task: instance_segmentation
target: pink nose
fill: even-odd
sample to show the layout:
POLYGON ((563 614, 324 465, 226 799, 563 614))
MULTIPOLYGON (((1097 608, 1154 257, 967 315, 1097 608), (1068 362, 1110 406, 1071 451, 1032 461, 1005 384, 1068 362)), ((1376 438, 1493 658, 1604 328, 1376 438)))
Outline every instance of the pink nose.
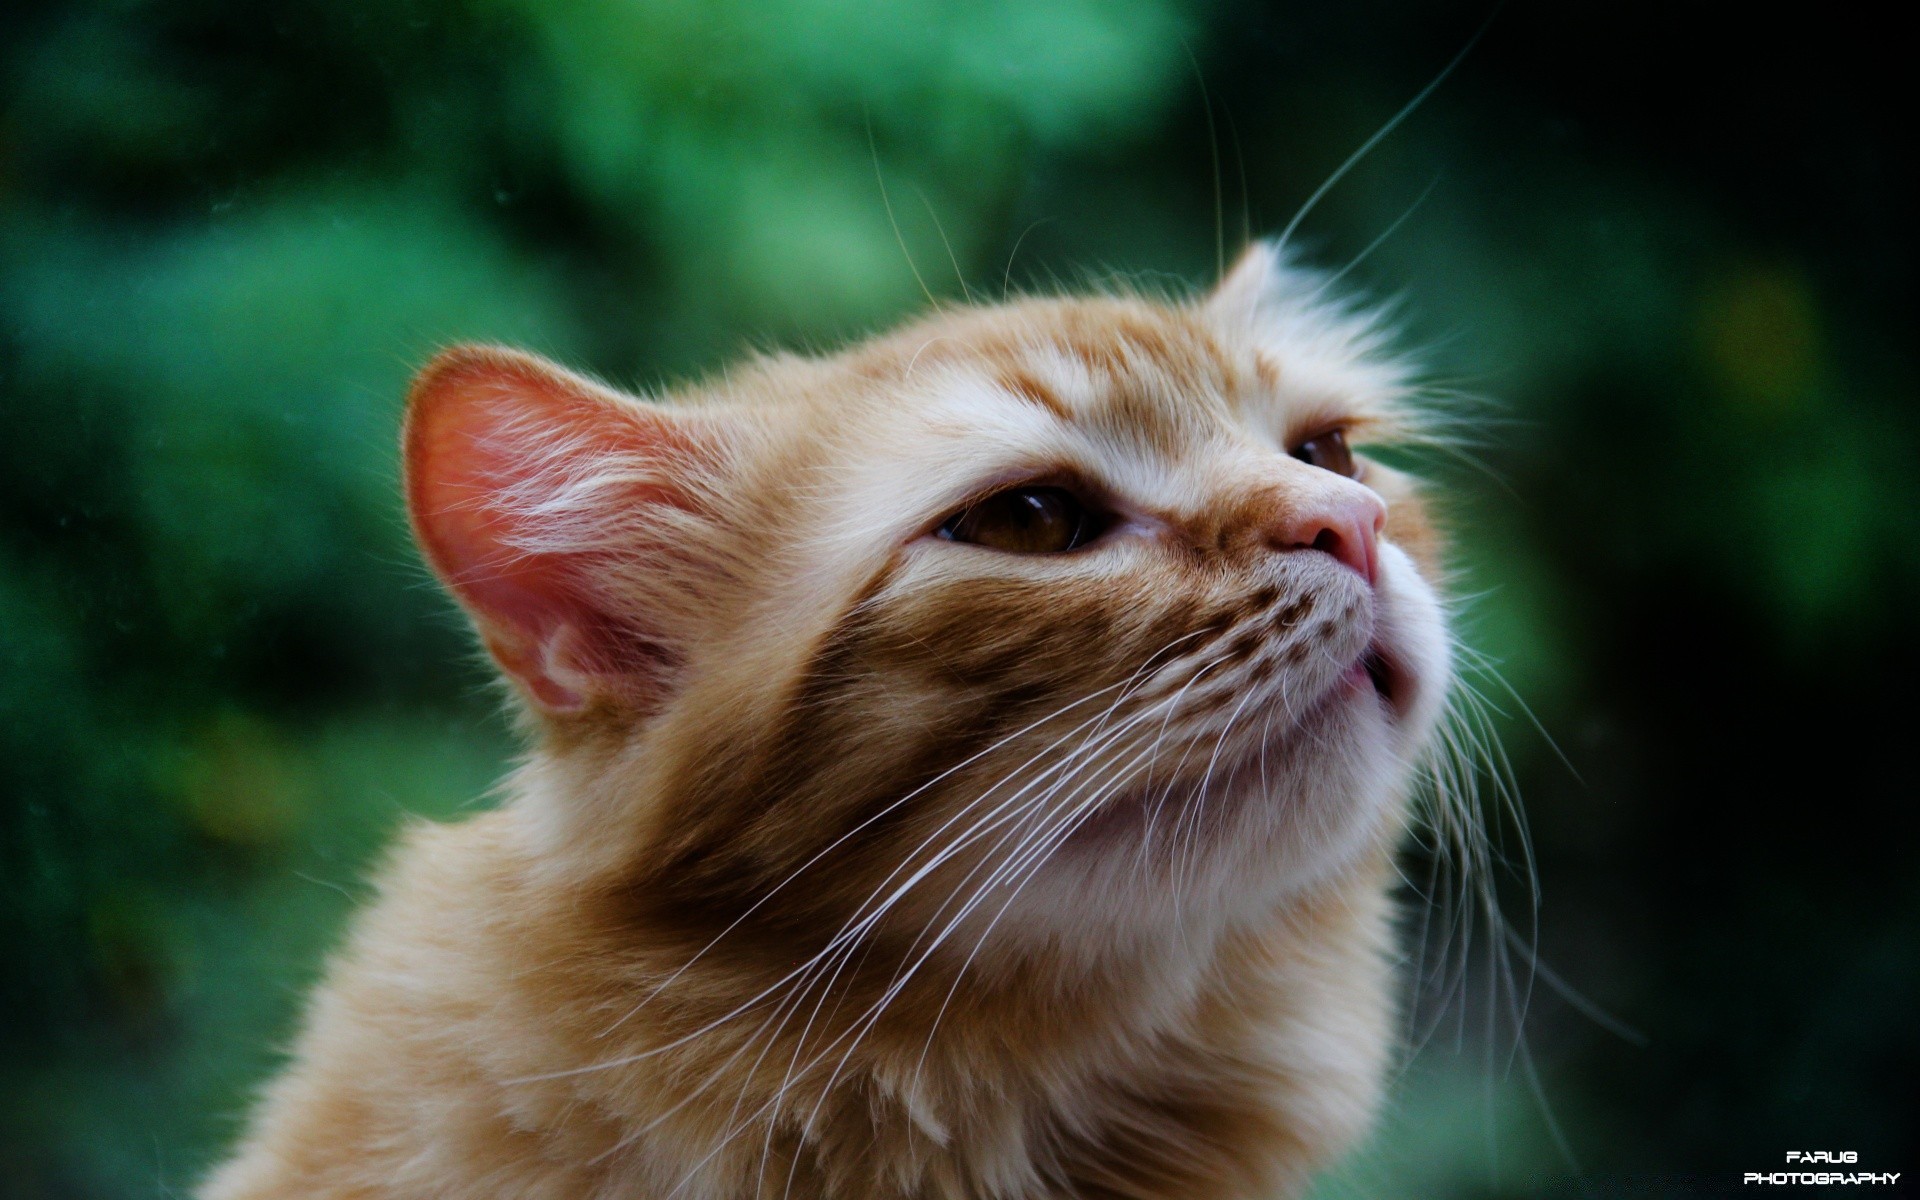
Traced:
POLYGON ((1266 533, 1268 545, 1277 550, 1313 550, 1325 552, 1361 575, 1371 585, 1377 580, 1377 541, 1386 521, 1385 505, 1374 492, 1349 482, 1344 488, 1292 506, 1270 523, 1266 533))

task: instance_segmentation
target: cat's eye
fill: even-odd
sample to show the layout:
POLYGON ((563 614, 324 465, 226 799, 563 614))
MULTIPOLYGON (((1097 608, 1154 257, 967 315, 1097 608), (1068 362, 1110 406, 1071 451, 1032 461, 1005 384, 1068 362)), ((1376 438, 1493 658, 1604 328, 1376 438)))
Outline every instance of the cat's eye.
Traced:
POLYGON ((1105 523, 1099 515, 1064 487, 1042 487, 1011 488, 980 500, 948 518, 937 530, 939 537, 1012 553, 1031 554, 1057 553, 1076 549, 1097 537, 1105 523))
POLYGON ((1357 468, 1344 429, 1334 428, 1318 434, 1301 442, 1289 450, 1291 456, 1309 464, 1348 477, 1357 477, 1357 468))

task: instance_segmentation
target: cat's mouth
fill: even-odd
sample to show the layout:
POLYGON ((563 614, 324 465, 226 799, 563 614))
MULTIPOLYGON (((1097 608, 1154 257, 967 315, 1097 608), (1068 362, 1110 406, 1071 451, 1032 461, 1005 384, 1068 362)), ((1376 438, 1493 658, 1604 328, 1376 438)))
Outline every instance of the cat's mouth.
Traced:
POLYGON ((1359 658, 1359 666, 1388 710, 1395 716, 1404 716, 1405 704, 1411 683, 1403 666, 1377 645, 1368 645, 1367 652, 1359 658))
POLYGON ((1411 708, 1415 682, 1408 668, 1381 643, 1375 642, 1367 648, 1342 676, 1341 684, 1348 688, 1369 689, 1378 697, 1390 715, 1396 719, 1404 718, 1411 708))

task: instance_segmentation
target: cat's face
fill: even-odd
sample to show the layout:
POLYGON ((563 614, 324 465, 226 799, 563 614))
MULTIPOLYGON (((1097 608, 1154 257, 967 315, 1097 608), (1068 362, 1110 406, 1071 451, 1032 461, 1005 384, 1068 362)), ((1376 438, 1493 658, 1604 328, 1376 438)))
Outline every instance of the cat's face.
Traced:
POLYGON ((893 929, 975 942, 991 927, 1080 946, 1259 910, 1345 865, 1393 826, 1392 808, 1434 724, 1450 671, 1431 534, 1409 482, 1346 447, 1394 429, 1403 387, 1360 323, 1318 305, 1310 288, 1257 247, 1208 300, 1181 306, 1134 300, 1033 301, 937 316, 830 360, 759 362, 673 407, 640 406, 522 356, 456 351, 427 372, 414 396, 409 439, 410 498, 422 542, 548 730, 545 748, 571 796, 553 795, 555 844, 617 845, 666 916, 724 927, 745 919, 802 930, 893 929))

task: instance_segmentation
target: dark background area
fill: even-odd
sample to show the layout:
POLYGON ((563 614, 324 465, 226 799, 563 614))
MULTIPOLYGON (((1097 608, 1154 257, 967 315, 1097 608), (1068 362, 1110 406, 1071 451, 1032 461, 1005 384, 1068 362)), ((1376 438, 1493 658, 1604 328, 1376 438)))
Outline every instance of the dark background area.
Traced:
POLYGON ((480 804, 512 745, 461 625, 412 557, 395 487, 394 431, 409 370, 452 339, 505 339, 639 387, 717 367, 750 345, 831 346, 897 318, 939 298, 1113 278, 1202 285, 1248 232, 1270 233, 1487 24, 1457 71, 1308 215, 1295 241, 1361 295, 1392 303, 1464 445, 1424 460, 1452 514, 1465 640, 1496 669, 1471 672, 1518 786, 1540 892, 1536 912, 1519 823, 1487 804, 1504 862, 1490 865, 1512 936, 1504 943, 1444 869, 1428 938, 1410 958, 1412 1056, 1373 1144, 1322 1186, 1321 1197, 1733 1195, 1741 1171, 1782 1168, 1786 1150, 1856 1150, 1865 1169, 1920 1172, 1920 881, 1913 756, 1920 572, 1920 405, 1916 404, 1909 42, 1838 6, 1781 16, 1711 5, 1384 2, 1296 7, 1158 0, 935 3, 433 0, 144 3, 18 0, 0 12, 0 1088, 0 1195, 43 1198, 180 1195, 231 1136, 381 847, 407 813, 451 818, 480 804))

